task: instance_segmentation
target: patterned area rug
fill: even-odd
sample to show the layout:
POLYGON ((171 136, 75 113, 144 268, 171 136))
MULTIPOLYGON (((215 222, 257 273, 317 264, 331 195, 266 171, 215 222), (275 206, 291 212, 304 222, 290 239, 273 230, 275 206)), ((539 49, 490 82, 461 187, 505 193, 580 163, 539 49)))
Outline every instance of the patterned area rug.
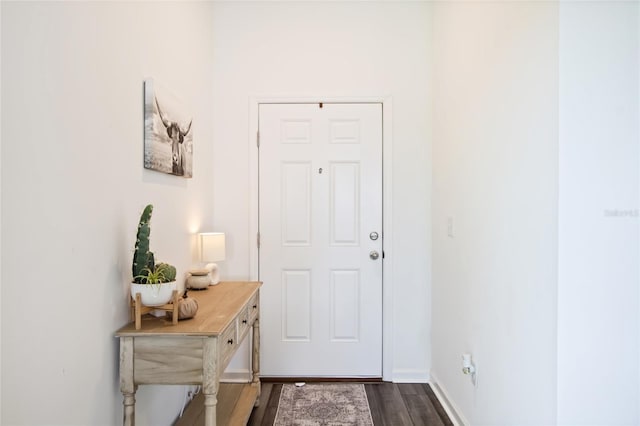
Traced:
POLYGON ((369 426, 373 425, 371 414, 363 384, 307 384, 301 387, 297 387, 292 384, 285 384, 282 389, 274 426, 344 426, 348 425, 369 426))

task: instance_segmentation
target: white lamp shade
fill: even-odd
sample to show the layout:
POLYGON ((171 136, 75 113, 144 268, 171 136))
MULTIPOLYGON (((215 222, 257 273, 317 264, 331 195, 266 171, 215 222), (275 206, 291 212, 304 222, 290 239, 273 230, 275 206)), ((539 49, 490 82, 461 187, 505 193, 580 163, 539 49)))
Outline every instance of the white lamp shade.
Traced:
POLYGON ((225 260, 225 233, 220 233, 213 232, 209 233, 199 233, 200 243, 200 251, 201 261, 206 262, 212 262, 225 260))

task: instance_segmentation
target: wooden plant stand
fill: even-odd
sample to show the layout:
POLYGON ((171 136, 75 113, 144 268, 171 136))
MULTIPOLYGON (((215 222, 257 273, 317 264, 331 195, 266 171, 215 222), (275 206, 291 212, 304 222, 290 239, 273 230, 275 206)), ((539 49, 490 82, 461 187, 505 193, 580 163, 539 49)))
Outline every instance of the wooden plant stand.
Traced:
POLYGON ((132 321, 135 321, 135 329, 140 331, 141 325, 141 316, 156 310, 163 310, 172 313, 172 324, 175 325, 178 323, 178 312, 179 308, 178 299, 178 291, 173 289, 172 296, 172 302, 161 306, 153 307, 146 306, 142 304, 140 292, 136 294, 136 299, 132 301, 131 311, 132 317, 132 321))

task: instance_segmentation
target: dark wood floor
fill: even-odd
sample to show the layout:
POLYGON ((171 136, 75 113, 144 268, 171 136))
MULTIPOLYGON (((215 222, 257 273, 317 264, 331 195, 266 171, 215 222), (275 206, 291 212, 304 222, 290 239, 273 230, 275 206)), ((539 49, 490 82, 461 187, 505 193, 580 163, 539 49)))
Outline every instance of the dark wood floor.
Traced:
MULTIPOLYGON (((372 415, 374 426, 416 426, 421 425, 436 426, 453 425, 428 384, 399 384, 385 383, 364 384, 372 415)), ((276 415, 282 384, 272 383, 263 383, 259 407, 255 408, 248 422, 248 426, 272 426, 276 415)))
MULTIPOLYGON (((375 426, 436 426, 453 425, 428 384, 398 384, 382 382, 365 383, 365 389, 373 420, 375 426)), ((259 407, 254 409, 248 422, 248 426, 272 426, 276 416, 280 395, 282 388, 282 383, 268 383, 262 383, 262 389, 259 407)), ((176 420, 173 426, 204 426, 204 400, 201 393, 187 407, 182 418, 176 420)), ((243 385, 227 385, 228 389, 218 400, 218 415, 231 408, 243 385)))

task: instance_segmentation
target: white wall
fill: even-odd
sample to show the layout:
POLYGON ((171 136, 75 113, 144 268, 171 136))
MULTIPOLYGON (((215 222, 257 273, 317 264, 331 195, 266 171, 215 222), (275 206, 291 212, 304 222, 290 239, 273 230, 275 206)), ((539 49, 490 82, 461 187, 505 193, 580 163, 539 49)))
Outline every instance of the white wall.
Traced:
MULTIPOLYGON (((2 255, 2 225, 1 227, 2 219, 2 198, 0 195, 0 377, 2 373, 2 296, 2 261, 1 263, 2 255)), ((0 102, 0 188, 2 188, 2 111, 2 102, 0 102)), ((0 97, 2 92, 2 56, 0 53, 0 97)), ((0 381, 0 423, 2 418, 2 387, 0 381)), ((2 39, 2 31, 0 31, 0 51, 1 53, 2 39)), ((0 4, 0 24, 2 21, 2 7, 0 4)))
POLYGON ((432 379, 448 396, 466 422, 476 425, 549 425, 556 421, 556 324, 558 125, 557 4, 544 2, 438 2, 434 7, 434 48, 433 227, 432 379), (461 371, 461 355, 470 351, 478 369, 477 389, 461 371), (454 237, 447 236, 447 217, 453 217, 454 237))
POLYGON ((213 18, 214 46, 214 191, 217 197, 214 207, 215 229, 227 232, 229 242, 227 259, 222 266, 224 276, 244 279, 251 275, 249 260, 250 244, 255 244, 255 236, 248 233, 250 220, 249 179, 249 150, 255 147, 255 135, 250 135, 250 98, 264 96, 305 97, 344 97, 391 96, 393 101, 393 193, 385 195, 393 197, 393 280, 384 284, 393 287, 393 337, 393 373, 394 380, 427 380, 430 362, 429 357, 430 255, 429 240, 430 206, 430 135, 429 84, 431 73, 429 58, 430 42, 430 5, 426 3, 404 2, 219 2, 214 4, 213 18))
POLYGON ((639 23, 637 2, 567 2, 560 5, 560 121, 558 335, 558 423, 567 425, 586 424, 640 424, 639 383, 639 289, 638 260, 640 256, 638 241, 639 221, 639 103, 639 23))
POLYGON ((640 396, 639 233, 640 163, 640 14, 638 2, 565 2, 554 4, 480 2, 437 5, 434 10, 435 32, 434 208, 433 337, 433 379, 441 386, 465 421, 475 424, 639 424, 640 396), (476 390, 459 371, 459 352, 472 351, 479 367, 479 383, 476 390), (446 236, 446 216, 454 217, 456 233, 453 239, 446 236))
MULTIPOLYGON (((2 424, 113 425, 121 422, 122 406, 118 380, 118 343, 113 333, 128 320, 130 265, 138 217, 145 204, 154 203, 151 243, 157 258, 175 264, 182 275, 191 265, 191 233, 212 223, 212 55, 211 4, 198 2, 55 2, 2 2, 2 7, 2 262, 2 424), (190 105, 194 119, 194 178, 189 180, 143 169, 143 78, 155 77, 190 105)), ((183 399, 183 387, 140 387, 138 392, 137 425, 169 425, 177 415, 183 399)))

